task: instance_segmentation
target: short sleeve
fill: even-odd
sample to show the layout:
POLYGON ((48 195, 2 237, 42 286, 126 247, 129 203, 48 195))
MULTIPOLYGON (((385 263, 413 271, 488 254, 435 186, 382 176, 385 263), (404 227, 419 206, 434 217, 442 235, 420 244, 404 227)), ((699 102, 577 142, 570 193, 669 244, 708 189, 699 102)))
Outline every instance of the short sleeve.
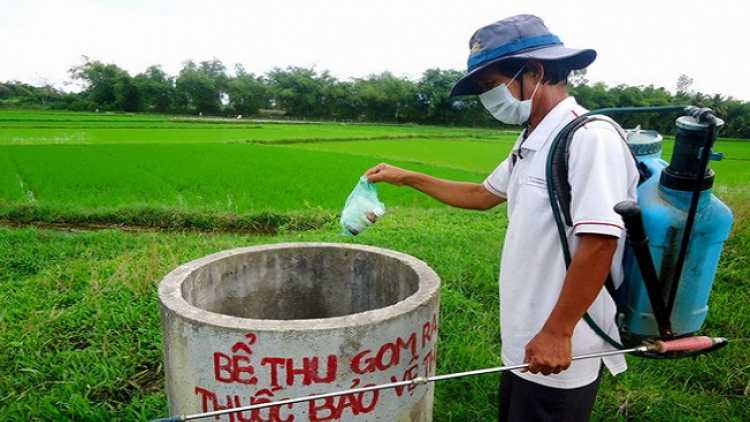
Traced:
POLYGON ((570 152, 568 176, 571 187, 571 214, 575 234, 591 233, 609 235, 620 237, 624 229, 621 217, 614 210, 614 205, 625 200, 636 200, 636 191, 638 178, 637 167, 625 141, 611 123, 598 121, 590 123, 576 132, 570 146, 570 152))
POLYGON ((508 186, 510 177, 511 167, 512 166, 510 157, 509 157, 501 163, 483 182, 484 187, 490 192, 495 195, 502 198, 507 199, 508 186))

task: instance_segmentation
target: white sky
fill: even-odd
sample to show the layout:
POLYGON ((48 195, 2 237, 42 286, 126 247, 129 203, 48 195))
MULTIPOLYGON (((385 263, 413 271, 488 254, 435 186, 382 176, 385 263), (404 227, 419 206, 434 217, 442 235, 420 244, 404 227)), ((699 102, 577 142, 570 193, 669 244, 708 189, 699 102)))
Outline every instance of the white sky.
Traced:
POLYGON ((429 68, 465 70, 469 38, 477 28, 517 13, 531 13, 542 17, 552 32, 559 36, 568 47, 597 49, 598 59, 588 68, 588 79, 614 85, 663 87, 673 93, 680 73, 693 78, 692 90, 750 101, 750 83, 745 72, 750 61, 747 44, 750 34, 750 16, 742 0, 566 0, 491 0, 127 0, 0 0, 0 81, 16 80, 36 85, 50 83, 60 86, 69 79, 69 68, 83 63, 82 56, 119 66, 134 76, 157 64, 169 74, 176 77, 186 60, 200 61, 219 59, 233 75, 235 63, 243 65, 248 72, 261 75, 276 67, 296 66, 331 72, 339 81, 389 71, 395 75, 416 80, 429 68))

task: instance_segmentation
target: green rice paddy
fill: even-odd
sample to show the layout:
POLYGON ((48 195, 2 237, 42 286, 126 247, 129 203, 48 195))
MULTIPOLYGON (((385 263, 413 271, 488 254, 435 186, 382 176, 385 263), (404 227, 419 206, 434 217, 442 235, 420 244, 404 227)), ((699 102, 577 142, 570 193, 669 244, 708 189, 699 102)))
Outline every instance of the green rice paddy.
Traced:
MULTIPOLYGON (((373 228, 354 238, 340 236, 337 218, 346 197, 366 169, 383 161, 451 179, 480 182, 509 152, 517 134, 500 131, 392 125, 360 125, 194 119, 182 117, 0 110, 0 345, 0 421, 142 421, 169 416, 163 380, 157 284, 165 274, 181 264, 221 250, 257 244, 285 242, 353 242, 399 250, 423 260, 435 269, 442 281, 438 373, 450 373, 501 365, 497 308, 497 270, 506 221, 503 207, 487 212, 454 210, 403 187, 377 186, 389 213, 373 228)), ((715 149, 726 157, 711 166, 717 172, 715 191, 735 212, 736 223, 724 252, 711 297, 709 316, 701 334, 727 336, 733 343, 720 351, 699 358, 661 361, 628 358, 630 369, 619 377, 604 377, 593 421, 750 421, 750 319, 746 310, 750 294, 750 191, 750 142, 720 139, 715 149)), ((497 376, 481 376, 436 384, 435 422, 496 421, 497 376)), ((672 140, 666 139, 664 158, 668 160, 672 140)))

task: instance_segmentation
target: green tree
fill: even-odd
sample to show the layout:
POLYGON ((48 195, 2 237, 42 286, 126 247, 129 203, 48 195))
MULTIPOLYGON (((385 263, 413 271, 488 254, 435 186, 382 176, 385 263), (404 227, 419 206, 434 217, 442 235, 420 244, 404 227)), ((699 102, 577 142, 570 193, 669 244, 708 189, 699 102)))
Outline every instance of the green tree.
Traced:
POLYGON ((718 115, 725 121, 725 127, 722 129, 721 136, 729 136, 746 139, 750 139, 750 103, 743 103, 735 99, 731 98, 725 102, 723 109, 723 114, 718 115))
POLYGON ((277 108, 286 111, 288 115, 299 117, 329 117, 331 113, 332 100, 329 96, 332 88, 337 84, 337 80, 326 71, 319 75, 315 70, 297 67, 290 67, 286 69, 274 68, 267 76, 277 108))
POLYGON ((461 115, 469 112, 456 107, 463 101, 449 96, 453 86, 463 75, 463 72, 452 70, 445 71, 436 68, 425 71, 422 76, 417 85, 418 89, 418 101, 421 112, 420 118, 424 123, 435 124, 456 124, 462 121, 461 115))
POLYGON ((327 96, 327 104, 331 117, 336 120, 353 121, 360 120, 361 114, 361 102, 358 97, 355 88, 354 83, 350 81, 343 81, 332 85, 327 96))
POLYGON ((206 75, 213 82, 214 88, 217 92, 221 102, 225 102, 227 99, 228 84, 230 79, 226 72, 226 66, 219 60, 215 58, 209 61, 202 61, 198 67, 198 71, 206 75))
POLYGON ((615 107, 617 103, 617 99, 604 83, 596 83, 593 85, 581 85, 570 88, 571 93, 583 107, 593 110, 603 108, 615 107))
POLYGON ((130 75, 124 70, 113 64, 106 64, 99 61, 91 61, 85 57, 85 63, 70 69, 71 78, 83 81, 85 88, 82 95, 98 107, 105 110, 113 110, 136 111, 138 103, 138 91, 134 88, 130 75))
POLYGON ((236 75, 234 78, 230 78, 227 85, 227 92, 229 100, 228 106, 234 114, 249 115, 257 115, 260 109, 266 109, 270 107, 271 101, 270 89, 263 79, 255 76, 251 73, 247 73, 240 65, 235 70, 236 75))
POLYGON ((46 107, 53 103, 58 103, 64 94, 47 82, 40 86, 36 86, 16 81, 12 82, 0 83, 0 100, 15 106, 41 106, 46 107))
POLYGON ((0 100, 12 101, 16 103, 30 103, 37 102, 39 99, 35 92, 37 88, 29 85, 18 82, 9 82, 0 84, 0 100))
POLYGON ((221 92, 217 86, 216 75, 198 67, 193 61, 187 61, 176 80, 175 86, 176 98, 176 105, 182 112, 212 115, 219 115, 222 109, 221 92))
POLYGON ((419 99, 417 86, 413 82, 399 78, 386 71, 378 75, 371 75, 367 78, 355 81, 355 88, 362 106, 362 113, 368 120, 398 122, 410 121, 418 109, 419 99))
MULTIPOLYGON (((657 131, 663 134, 673 134, 675 130, 674 120, 678 117, 679 113, 675 112, 673 113, 651 113, 641 114, 638 122, 642 127, 657 131)), ((669 92, 663 87, 657 88, 652 85, 646 87, 642 88, 641 87, 643 102, 640 106, 655 107, 670 106, 679 104, 669 92)))
POLYGON ((132 79, 129 75, 122 75, 115 83, 115 104, 117 109, 128 112, 134 112, 139 110, 140 98, 140 94, 132 79))
POLYGON ((169 111, 173 106, 175 95, 174 79, 167 75, 157 64, 149 67, 145 72, 137 75, 133 78, 133 82, 140 94, 140 99, 139 110, 143 111, 161 113, 169 111))

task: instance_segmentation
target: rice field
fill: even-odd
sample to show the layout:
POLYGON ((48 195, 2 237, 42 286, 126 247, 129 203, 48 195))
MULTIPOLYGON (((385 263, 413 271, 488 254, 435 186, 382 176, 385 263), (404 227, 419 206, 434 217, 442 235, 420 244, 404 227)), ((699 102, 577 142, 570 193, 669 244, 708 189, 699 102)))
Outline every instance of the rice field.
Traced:
MULTIPOLYGON (((481 181, 510 150, 517 134, 500 131, 389 125, 360 125, 189 119, 160 116, 61 113, 0 110, 0 344, 0 421, 144 421, 167 416, 156 287, 161 278, 178 265, 221 250, 257 244, 284 242, 353 242, 398 250, 426 261, 442 279, 438 373, 451 373, 500 365, 497 316, 497 270, 506 221, 503 207, 487 212, 456 211, 403 187, 377 186, 388 213, 372 230, 354 238, 341 237, 337 219, 346 197, 366 169, 382 161, 456 180, 481 181)), ((750 191, 750 142, 720 139, 716 147, 726 158, 711 164, 717 174, 715 192, 733 208, 737 220, 716 277, 704 333, 729 337, 731 345, 706 357, 661 361, 628 359, 630 369, 621 376, 604 378, 593 421, 750 421, 750 354, 747 349, 750 325, 746 307, 750 296, 750 191)), ((435 422, 496 421, 497 378, 483 375, 436 385, 435 422)), ((668 160, 672 139, 666 139, 664 156, 668 160)))
MULTIPOLYGON (((7 203, 109 209, 138 205, 232 213, 248 213, 313 209, 335 210, 340 206, 342 193, 354 184, 363 171, 380 161, 389 161, 452 179, 479 181, 507 155, 515 138, 514 134, 495 131, 469 131, 462 129, 418 128, 407 126, 370 126, 321 124, 263 123, 229 120, 223 122, 150 117, 55 114, 32 114, 1 112, 0 117, 0 201, 7 203)), ((750 156, 745 142, 732 141, 718 144, 716 149, 725 153, 727 160, 711 164, 723 174, 717 183, 726 187, 741 187, 745 182, 743 169, 750 156)), ((399 191, 393 193, 395 202, 420 207, 435 206, 434 201, 399 191)), ((665 145, 665 160, 669 157, 671 142, 665 145)))
MULTIPOLYGON (((502 134, 503 141, 496 141, 497 132, 385 126, 329 125, 238 122, 192 121, 148 118, 135 123, 149 122, 153 127, 132 126, 129 116, 100 117, 84 115, 40 121, 36 118, 0 113, 0 200, 6 203, 86 209, 114 209, 133 206, 199 210, 207 212, 230 213, 286 212, 296 210, 337 210, 341 205, 343 193, 350 189, 365 170, 382 159, 410 162, 418 167, 433 170, 445 177, 478 180, 511 148, 512 135, 502 134), (58 126, 62 120, 71 127, 58 126), (459 151, 472 151, 463 156, 459 151)), ((411 206, 436 206, 431 200, 408 198, 411 206)))

